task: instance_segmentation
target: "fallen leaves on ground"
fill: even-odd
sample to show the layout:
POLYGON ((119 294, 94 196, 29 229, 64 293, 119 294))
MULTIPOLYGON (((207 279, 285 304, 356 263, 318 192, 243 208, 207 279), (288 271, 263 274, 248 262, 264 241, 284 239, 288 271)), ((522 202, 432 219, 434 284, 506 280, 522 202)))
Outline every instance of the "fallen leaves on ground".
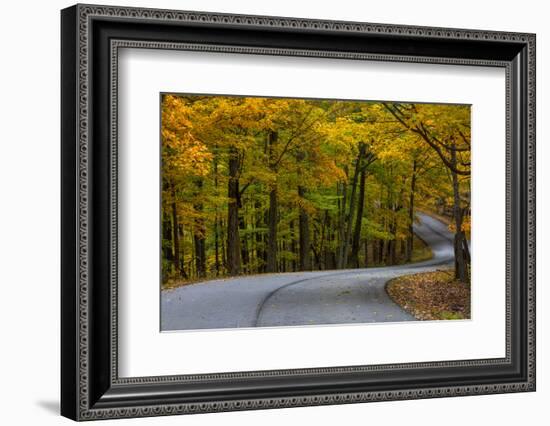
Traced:
POLYGON ((470 319, 470 285, 454 280, 454 270, 439 270, 434 272, 422 273, 400 277, 392 280, 387 284, 386 289, 391 298, 404 309, 420 320, 470 319))

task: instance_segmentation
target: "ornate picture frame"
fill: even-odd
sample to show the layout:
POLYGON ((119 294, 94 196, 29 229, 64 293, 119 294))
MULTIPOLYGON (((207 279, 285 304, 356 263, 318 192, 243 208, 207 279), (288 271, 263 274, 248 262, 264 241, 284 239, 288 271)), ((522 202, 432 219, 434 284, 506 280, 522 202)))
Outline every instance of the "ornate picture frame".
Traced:
POLYGON ((242 410, 531 391, 535 388, 535 34, 516 33, 224 14, 88 5, 76 5, 61 12, 62 88, 61 152, 62 168, 62 267, 61 300, 62 339, 61 414, 75 420, 85 420, 242 410), (138 49, 187 50, 231 53, 437 64, 491 66, 506 70, 506 177, 506 259, 506 356, 502 358, 393 364, 341 366, 335 365, 317 368, 142 377, 118 377, 117 214, 117 125, 118 51, 125 46, 138 49))

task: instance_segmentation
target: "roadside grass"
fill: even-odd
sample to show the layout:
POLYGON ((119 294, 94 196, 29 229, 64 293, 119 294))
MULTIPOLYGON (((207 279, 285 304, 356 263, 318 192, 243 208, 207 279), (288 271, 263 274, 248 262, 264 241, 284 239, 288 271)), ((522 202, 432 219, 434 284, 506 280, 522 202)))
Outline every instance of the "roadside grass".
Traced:
MULTIPOLYGON (((410 262, 407 262, 404 255, 398 255, 397 261, 394 265, 400 265, 408 263, 415 263, 430 260, 433 256, 432 250, 421 238, 414 234, 413 239, 413 249, 410 262)), ((184 286, 198 283, 213 280, 220 280, 232 278, 236 277, 221 275, 220 276, 202 280, 193 280, 177 279, 170 277, 162 283, 162 290, 169 290, 184 286)), ((371 257, 368 267, 395 266, 386 262, 377 263, 373 262, 371 257)), ((249 276, 246 274, 241 274, 242 277, 249 276)), ((264 273, 262 276, 269 275, 264 273)))
POLYGON ((386 283, 386 291, 394 302, 410 313, 418 320, 440 320, 469 319, 471 314, 470 307, 470 285, 454 280, 454 270, 446 269, 433 272, 414 274, 396 278, 386 283))
POLYGON ((179 280, 175 280, 171 279, 162 283, 162 290, 168 290, 177 288, 186 285, 191 284, 191 282, 189 281, 179 280))

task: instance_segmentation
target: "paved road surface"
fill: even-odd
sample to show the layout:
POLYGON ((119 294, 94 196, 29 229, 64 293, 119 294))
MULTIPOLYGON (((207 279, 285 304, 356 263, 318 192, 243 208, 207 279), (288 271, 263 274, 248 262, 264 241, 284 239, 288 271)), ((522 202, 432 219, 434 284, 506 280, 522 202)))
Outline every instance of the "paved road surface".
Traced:
POLYGON ((453 259, 453 236, 442 222, 423 214, 419 214, 419 223, 414 225, 415 233, 430 245, 434 256, 431 260, 412 264, 387 267, 258 275, 214 280, 161 291, 161 331, 249 327, 295 326, 300 325, 409 321, 416 320, 392 301, 385 291, 384 286, 389 279, 403 275, 430 271, 451 263, 453 259))

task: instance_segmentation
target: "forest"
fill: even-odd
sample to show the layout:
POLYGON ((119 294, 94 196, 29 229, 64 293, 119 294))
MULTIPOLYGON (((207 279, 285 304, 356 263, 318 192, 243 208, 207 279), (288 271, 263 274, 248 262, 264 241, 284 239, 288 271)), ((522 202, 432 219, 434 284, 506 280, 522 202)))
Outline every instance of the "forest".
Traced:
POLYGON ((416 250, 422 250, 423 244, 414 234, 413 227, 417 211, 431 212, 447 217, 454 236, 455 278, 468 283, 470 274, 469 236, 470 230, 470 154, 471 134, 469 105, 201 95, 163 94, 161 98, 161 193, 162 275, 163 285, 177 285, 215 278, 250 274, 374 267, 415 261, 416 250))

